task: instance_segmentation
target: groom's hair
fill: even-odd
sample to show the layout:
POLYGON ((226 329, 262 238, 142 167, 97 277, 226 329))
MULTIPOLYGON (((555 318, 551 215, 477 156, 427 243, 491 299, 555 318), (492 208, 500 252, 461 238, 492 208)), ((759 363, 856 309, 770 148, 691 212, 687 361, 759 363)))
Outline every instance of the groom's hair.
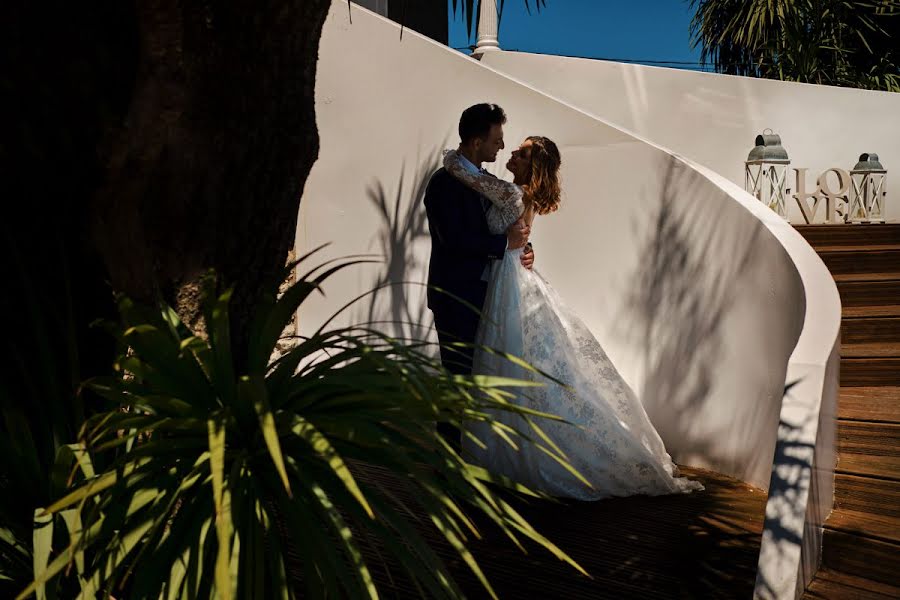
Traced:
POLYGON ((467 143, 475 138, 486 137, 489 133, 493 125, 502 125, 506 123, 507 119, 506 115, 502 108, 496 104, 482 103, 471 106, 463 112, 460 119, 458 128, 460 139, 462 143, 467 143))

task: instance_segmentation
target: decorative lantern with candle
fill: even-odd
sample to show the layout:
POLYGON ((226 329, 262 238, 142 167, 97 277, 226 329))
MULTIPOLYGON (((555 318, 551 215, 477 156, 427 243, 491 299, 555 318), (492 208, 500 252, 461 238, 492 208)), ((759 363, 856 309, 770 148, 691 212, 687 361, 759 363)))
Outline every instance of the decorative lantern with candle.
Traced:
POLYGON ((854 167, 850 172, 851 182, 849 216, 850 221, 859 223, 864 222, 884 222, 884 204, 886 197, 886 171, 879 161, 878 155, 874 153, 863 153, 854 167))
POLYGON ((745 166, 745 189, 782 217, 787 219, 786 194, 786 176, 790 162, 788 155, 781 143, 780 135, 773 133, 771 129, 765 129, 763 134, 756 136, 756 144, 749 154, 745 166))

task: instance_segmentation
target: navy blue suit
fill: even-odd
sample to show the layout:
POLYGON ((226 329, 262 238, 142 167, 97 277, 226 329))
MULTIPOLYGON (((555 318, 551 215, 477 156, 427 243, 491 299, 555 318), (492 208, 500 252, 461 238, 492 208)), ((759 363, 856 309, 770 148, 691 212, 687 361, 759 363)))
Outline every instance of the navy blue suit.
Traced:
POLYGON ((432 242, 428 281, 428 306, 432 311, 441 346, 441 360, 445 367, 453 373, 470 374, 472 369, 472 348, 449 350, 443 347, 449 342, 458 341, 470 344, 475 341, 480 315, 454 298, 433 289, 439 288, 466 301, 481 312, 488 287, 483 275, 490 260, 502 258, 506 249, 507 239, 505 234, 491 234, 486 220, 487 200, 452 176, 442 167, 432 175, 425 193, 424 200, 432 242))

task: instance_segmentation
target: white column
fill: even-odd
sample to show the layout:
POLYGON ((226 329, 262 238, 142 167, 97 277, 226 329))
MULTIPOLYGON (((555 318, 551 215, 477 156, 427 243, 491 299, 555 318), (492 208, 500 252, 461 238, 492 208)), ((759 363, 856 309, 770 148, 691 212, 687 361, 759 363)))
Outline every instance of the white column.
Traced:
POLYGON ((477 41, 473 56, 479 56, 486 52, 500 50, 498 39, 498 16, 496 0, 479 0, 479 20, 477 41))

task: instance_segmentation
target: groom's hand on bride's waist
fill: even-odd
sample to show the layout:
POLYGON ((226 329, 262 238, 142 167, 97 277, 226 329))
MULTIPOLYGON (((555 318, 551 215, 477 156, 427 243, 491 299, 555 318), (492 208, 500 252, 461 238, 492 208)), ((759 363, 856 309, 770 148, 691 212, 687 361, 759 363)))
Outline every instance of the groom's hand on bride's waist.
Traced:
POLYGON ((522 265, 527 269, 531 270, 533 266, 534 260, 534 254, 531 243, 529 241, 525 246, 522 254, 520 258, 522 265))

